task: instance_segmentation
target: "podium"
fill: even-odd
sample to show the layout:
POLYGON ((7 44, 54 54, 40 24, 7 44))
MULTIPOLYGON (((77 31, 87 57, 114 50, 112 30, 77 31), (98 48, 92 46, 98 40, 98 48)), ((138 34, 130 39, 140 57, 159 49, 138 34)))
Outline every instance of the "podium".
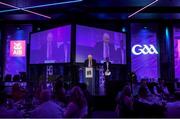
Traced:
POLYGON ((96 68, 90 67, 85 67, 81 68, 80 76, 81 74, 80 78, 81 76, 80 81, 80 83, 85 83, 87 85, 87 89, 90 93, 92 95, 96 95, 96 91, 97 87, 96 84, 97 80, 97 76, 95 75, 98 75, 96 68))

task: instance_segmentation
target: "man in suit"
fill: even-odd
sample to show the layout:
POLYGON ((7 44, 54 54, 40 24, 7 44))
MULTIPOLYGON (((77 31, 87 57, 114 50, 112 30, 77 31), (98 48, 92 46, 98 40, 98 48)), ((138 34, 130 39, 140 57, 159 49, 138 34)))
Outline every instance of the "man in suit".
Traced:
POLYGON ((86 59, 84 64, 86 68, 87 67, 96 67, 96 60, 95 60, 91 57, 93 56, 89 54, 88 57, 88 59, 86 59))
POLYGON ((108 56, 103 64, 104 73, 105 77, 110 77, 111 73, 110 74, 111 70, 111 61, 110 63, 109 58, 108 56))
POLYGON ((111 78, 111 62, 109 61, 109 57, 106 57, 106 59, 104 63, 103 62, 104 76, 105 84, 104 82, 105 86, 106 87, 104 87, 107 95, 107 93, 108 83, 111 78))
POLYGON ((88 91, 93 95, 95 95, 95 91, 97 91, 96 86, 97 83, 96 83, 98 75, 96 68, 96 60, 95 60, 91 57, 93 56, 89 54, 88 57, 88 59, 86 59, 84 64, 85 66, 86 67, 95 69, 93 71, 93 78, 87 78, 85 81, 85 82, 87 86, 88 91))
POLYGON ((105 61, 106 57, 112 57, 113 54, 110 54, 114 52, 114 50, 113 46, 110 42, 110 37, 108 33, 104 33, 103 36, 103 41, 99 42, 97 42, 95 46, 96 56, 98 59, 101 59, 100 62, 105 61), (96 52, 99 51, 100 50, 100 52, 96 52))

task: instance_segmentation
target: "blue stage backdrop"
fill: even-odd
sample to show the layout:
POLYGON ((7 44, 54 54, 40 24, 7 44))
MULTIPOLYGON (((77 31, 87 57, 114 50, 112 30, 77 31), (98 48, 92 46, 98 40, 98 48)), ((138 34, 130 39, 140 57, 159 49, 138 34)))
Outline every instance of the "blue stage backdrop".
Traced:
POLYGON ((32 30, 32 25, 28 24, 23 24, 21 25, 6 25, 5 34, 6 47, 5 58, 5 66, 4 71, 5 75, 8 74, 15 75, 20 73, 18 72, 26 72, 26 44, 30 42, 28 41, 29 37, 29 34, 32 30))
POLYGON ((146 25, 138 23, 133 23, 135 24, 131 24, 131 49, 132 67, 131 65, 132 71, 136 73, 139 81, 143 78, 154 79, 156 82, 159 77, 159 50, 157 40, 156 29, 156 25, 154 24, 150 24, 146 25))

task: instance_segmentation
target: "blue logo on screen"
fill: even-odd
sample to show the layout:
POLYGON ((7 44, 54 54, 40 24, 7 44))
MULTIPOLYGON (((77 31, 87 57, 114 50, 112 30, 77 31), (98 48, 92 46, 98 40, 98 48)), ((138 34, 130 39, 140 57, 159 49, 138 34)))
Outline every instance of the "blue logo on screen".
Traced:
POLYGON ((135 55, 149 55, 158 54, 158 53, 155 47, 153 47, 155 46, 151 44, 149 45, 143 45, 137 44, 133 46, 131 51, 133 51, 131 52, 135 55))

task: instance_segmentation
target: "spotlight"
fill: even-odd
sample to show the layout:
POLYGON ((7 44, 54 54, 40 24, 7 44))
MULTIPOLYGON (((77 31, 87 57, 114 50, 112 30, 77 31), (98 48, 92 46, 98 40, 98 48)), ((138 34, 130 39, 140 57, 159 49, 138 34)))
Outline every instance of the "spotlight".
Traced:
POLYGON ((126 32, 126 28, 124 26, 122 29, 122 32, 126 32))
POLYGON ((145 29, 149 28, 145 26, 144 29, 145 29))

